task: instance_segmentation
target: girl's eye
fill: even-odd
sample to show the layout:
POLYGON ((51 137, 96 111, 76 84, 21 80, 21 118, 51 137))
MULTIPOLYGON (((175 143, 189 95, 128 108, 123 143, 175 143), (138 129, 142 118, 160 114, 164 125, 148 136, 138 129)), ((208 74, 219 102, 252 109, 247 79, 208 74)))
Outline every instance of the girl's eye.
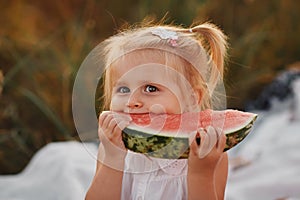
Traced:
POLYGON ((150 85, 147 85, 145 88, 145 92, 149 92, 149 93, 153 92, 157 92, 158 90, 158 88, 154 86, 150 85))
POLYGON ((117 92, 122 93, 129 93, 130 91, 131 90, 127 87, 123 86, 121 87, 119 87, 117 91, 117 92))

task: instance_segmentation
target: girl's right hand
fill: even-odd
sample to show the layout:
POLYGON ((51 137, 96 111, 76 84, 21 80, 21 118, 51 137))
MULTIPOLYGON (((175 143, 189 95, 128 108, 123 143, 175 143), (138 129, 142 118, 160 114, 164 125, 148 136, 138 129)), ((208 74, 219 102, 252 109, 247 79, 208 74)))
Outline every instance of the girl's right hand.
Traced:
POLYGON ((99 154, 101 154, 100 160, 103 162, 114 162, 113 159, 118 159, 125 158, 127 151, 122 140, 122 131, 125 127, 129 125, 131 118, 127 115, 123 115, 119 113, 111 111, 105 111, 100 114, 99 119, 99 123, 98 134, 101 144, 100 142, 99 150, 99 154))

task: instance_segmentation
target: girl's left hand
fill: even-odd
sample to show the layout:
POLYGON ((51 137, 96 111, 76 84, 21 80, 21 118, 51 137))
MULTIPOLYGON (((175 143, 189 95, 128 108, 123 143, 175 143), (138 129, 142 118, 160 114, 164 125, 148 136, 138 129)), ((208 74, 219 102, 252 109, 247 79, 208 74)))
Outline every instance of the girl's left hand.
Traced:
POLYGON ((226 143, 226 137, 222 130, 215 128, 211 126, 206 127, 208 128, 202 129, 202 128, 197 131, 197 135, 200 135, 200 139, 201 139, 200 145, 197 144, 196 139, 195 137, 190 146, 189 163, 189 170, 194 173, 208 173, 206 172, 210 171, 213 173, 217 164, 224 152, 223 151, 225 147, 226 143))

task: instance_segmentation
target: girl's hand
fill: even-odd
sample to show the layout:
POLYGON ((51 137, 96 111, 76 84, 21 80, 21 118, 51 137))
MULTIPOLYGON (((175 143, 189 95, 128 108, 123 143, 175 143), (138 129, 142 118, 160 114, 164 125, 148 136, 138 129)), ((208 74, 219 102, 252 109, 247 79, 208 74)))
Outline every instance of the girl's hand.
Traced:
POLYGON ((225 147, 226 141, 226 137, 224 133, 220 130, 211 126, 210 126, 205 129, 199 129, 196 136, 200 136, 200 141, 201 139, 200 145, 197 144, 196 139, 193 140, 190 147, 189 161, 189 169, 193 173, 201 173, 206 174, 208 175, 212 173, 213 174, 218 162, 223 154, 223 151, 225 147))
POLYGON ((129 116, 114 112, 110 111, 105 111, 100 114, 99 119, 99 123, 98 134, 101 144, 100 142, 99 151, 99 158, 104 164, 113 165, 119 160, 117 159, 124 159, 127 152, 127 151, 122 140, 122 130, 127 126, 128 126, 131 120, 129 116))

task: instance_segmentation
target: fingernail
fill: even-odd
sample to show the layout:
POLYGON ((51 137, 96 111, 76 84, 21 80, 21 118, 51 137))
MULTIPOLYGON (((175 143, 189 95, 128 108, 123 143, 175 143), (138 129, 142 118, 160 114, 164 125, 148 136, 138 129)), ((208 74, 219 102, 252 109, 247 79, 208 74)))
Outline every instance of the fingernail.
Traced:
POLYGON ((204 127, 203 129, 202 127, 198 129, 199 133, 201 131, 204 131, 204 127))
POLYGON ((200 137, 204 137, 206 135, 206 131, 203 129, 199 131, 200 137))
POLYGON ((215 129, 215 128, 211 126, 208 126, 207 129, 208 132, 216 130, 215 129))
POLYGON ((223 130, 220 128, 219 127, 215 128, 215 129, 219 137, 223 134, 223 130))

